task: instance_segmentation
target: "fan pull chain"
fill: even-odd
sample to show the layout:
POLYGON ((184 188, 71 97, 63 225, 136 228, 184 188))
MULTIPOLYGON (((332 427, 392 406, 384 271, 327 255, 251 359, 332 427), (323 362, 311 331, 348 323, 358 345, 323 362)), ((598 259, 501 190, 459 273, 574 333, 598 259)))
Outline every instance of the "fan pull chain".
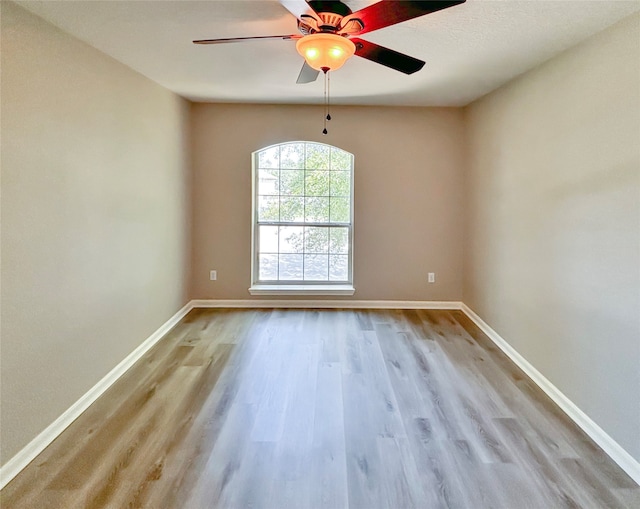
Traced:
POLYGON ((326 135, 328 133, 327 126, 327 119, 330 118, 328 111, 328 74, 329 68, 322 67, 322 70, 324 74, 324 115, 322 135, 326 135))
POLYGON ((331 120, 330 109, 330 86, 331 78, 329 73, 327 73, 327 93, 326 120, 329 121, 331 120))

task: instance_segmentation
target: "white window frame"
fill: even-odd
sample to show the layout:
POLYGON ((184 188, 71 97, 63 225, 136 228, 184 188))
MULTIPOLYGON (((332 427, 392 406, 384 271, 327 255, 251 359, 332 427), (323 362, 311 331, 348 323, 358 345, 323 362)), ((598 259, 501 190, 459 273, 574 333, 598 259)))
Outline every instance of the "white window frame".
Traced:
POLYGON ((352 295, 355 291, 353 284, 353 250, 354 196, 354 167, 355 158, 353 154, 338 147, 318 142, 302 140, 298 141, 288 141, 268 146, 255 151, 252 155, 252 237, 251 248, 252 252, 251 265, 251 286, 248 291, 253 295, 352 295), (258 222, 258 168, 259 154, 264 151, 285 145, 299 143, 320 145, 348 153, 351 161, 350 170, 350 219, 349 223, 325 222, 284 222, 278 221, 258 222), (332 226, 341 227, 348 227, 348 281, 286 281, 282 280, 272 281, 259 281, 259 254, 258 250, 259 242, 258 235, 259 225, 311 227, 317 227, 328 228, 332 226))

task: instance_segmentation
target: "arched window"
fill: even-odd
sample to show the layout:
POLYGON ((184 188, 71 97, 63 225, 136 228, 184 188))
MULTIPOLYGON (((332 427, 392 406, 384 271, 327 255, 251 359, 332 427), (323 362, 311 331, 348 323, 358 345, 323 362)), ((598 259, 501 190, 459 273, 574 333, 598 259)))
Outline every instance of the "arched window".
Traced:
POLYGON ((273 290, 293 293, 303 287, 306 293, 352 293, 353 185, 354 156, 334 146, 311 142, 288 142, 262 149, 253 153, 253 238, 252 293, 269 293, 273 290))

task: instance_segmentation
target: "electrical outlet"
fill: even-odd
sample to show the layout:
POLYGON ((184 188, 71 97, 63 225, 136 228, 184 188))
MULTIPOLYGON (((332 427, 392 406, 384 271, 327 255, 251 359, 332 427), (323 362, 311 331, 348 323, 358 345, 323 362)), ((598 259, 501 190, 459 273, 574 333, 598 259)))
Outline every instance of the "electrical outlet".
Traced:
POLYGON ((213 280, 217 280, 217 271, 215 270, 211 270, 210 273, 210 280, 215 281, 213 280))
POLYGON ((429 272, 428 275, 428 283, 435 283, 435 273, 431 272, 429 272))

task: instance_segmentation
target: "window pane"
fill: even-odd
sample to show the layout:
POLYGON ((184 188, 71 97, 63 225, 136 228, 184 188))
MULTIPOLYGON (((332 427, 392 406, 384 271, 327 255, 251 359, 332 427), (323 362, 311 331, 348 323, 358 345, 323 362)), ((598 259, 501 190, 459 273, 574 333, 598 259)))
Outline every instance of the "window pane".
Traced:
POLYGON ((279 171, 271 169, 262 169, 257 171, 259 172, 258 179, 258 195, 278 195, 279 193, 278 187, 279 171))
POLYGON ((332 197, 331 200, 331 222, 337 222, 350 223, 350 209, 349 198, 345 198, 341 197, 336 198, 332 197))
POLYGON ((285 222, 304 222, 304 198, 290 197, 280 198, 280 221, 285 222))
POLYGON ((279 166, 279 146, 276 146, 259 152, 258 161, 258 168, 273 168, 277 169, 279 166))
POLYGON ((331 172, 331 196, 350 196, 350 172, 340 171, 331 172))
POLYGON ((280 146, 280 168, 297 169, 304 169, 304 163, 305 147, 304 143, 295 143, 291 144, 285 144, 280 146))
POLYGON ((338 170, 347 171, 351 169, 351 155, 343 150, 332 148, 331 151, 331 170, 338 170))
POLYGON ((278 253, 278 226, 259 226, 259 253, 278 253))
POLYGON ((343 150, 315 142, 289 142, 259 151, 256 156, 255 165, 256 206, 255 245, 256 281, 267 282, 322 282, 343 283, 350 280, 350 248, 352 213, 353 156, 343 150))
POLYGON ((280 193, 283 195, 291 195, 304 196, 304 170, 282 170, 280 173, 280 193))
POLYGON ((305 198, 305 220, 308 222, 329 222, 329 198, 323 197, 312 197, 310 198, 305 198))
POLYGON ((278 280, 278 254, 260 254, 259 257, 259 280, 278 280))
POLYGON ((304 240, 303 233, 304 228, 295 226, 291 227, 284 226, 280 228, 279 243, 280 253, 302 253, 303 251, 304 240))
POLYGON ((278 197, 261 196, 259 197, 258 216, 258 221, 279 221, 279 201, 278 197))
POLYGON ((329 171, 307 171, 305 174, 305 192, 306 196, 329 196, 329 171))
POLYGON ((329 228, 313 227, 305 227, 305 253, 327 253, 329 246, 329 228))
POLYGON ((306 169, 329 169, 330 147, 318 144, 306 144, 306 169))
POLYGON ((279 262, 278 266, 279 270, 279 280, 303 280, 303 254, 281 254, 279 257, 279 262))
POLYGON ((330 253, 334 254, 339 253, 344 254, 348 253, 348 228, 344 227, 331 227, 330 230, 330 253))
POLYGON ((329 257, 329 279, 332 281, 348 281, 348 255, 335 255, 331 254, 329 257))
POLYGON ((304 279, 314 281, 328 281, 328 255, 321 255, 313 254, 311 255, 304 255, 304 279))

